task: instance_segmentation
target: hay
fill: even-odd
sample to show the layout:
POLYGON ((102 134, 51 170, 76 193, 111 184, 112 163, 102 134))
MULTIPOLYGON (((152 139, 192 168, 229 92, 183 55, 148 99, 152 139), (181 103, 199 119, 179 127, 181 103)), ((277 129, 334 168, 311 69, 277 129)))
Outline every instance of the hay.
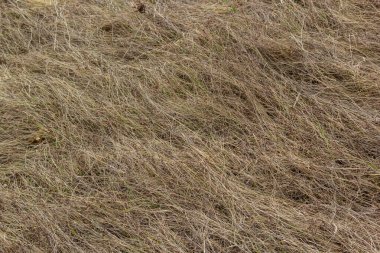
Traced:
POLYGON ((200 1, 58 1, 53 5, 38 1, 41 8, 35 8, 28 2, 7 0, 0 2, 0 252, 359 252, 380 252, 380 40, 380 7, 377 1, 366 0, 200 1))

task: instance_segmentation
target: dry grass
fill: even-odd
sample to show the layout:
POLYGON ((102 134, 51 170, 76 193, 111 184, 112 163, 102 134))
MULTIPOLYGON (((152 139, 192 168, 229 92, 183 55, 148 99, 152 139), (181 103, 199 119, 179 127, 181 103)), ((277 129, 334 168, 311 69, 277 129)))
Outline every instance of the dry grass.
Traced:
POLYGON ((316 252, 380 252, 380 2, 376 0, 258 0, 192 1, 152 0, 144 3, 112 0, 28 1, 0 0, 0 252, 316 252))

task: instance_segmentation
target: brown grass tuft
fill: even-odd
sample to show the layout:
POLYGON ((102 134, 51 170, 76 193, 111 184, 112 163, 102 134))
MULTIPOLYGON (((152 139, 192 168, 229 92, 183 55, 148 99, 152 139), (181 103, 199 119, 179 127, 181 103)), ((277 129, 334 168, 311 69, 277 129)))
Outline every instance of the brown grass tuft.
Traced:
POLYGON ((184 1, 78 1, 24 1, 0 1, 0 252, 316 252, 380 252, 380 3, 376 0, 342 0, 184 1))

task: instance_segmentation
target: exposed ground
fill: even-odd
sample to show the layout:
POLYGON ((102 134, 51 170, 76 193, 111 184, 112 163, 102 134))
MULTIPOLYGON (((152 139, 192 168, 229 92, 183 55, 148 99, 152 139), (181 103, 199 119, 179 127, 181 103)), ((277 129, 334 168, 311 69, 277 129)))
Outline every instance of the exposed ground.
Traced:
POLYGON ((380 252, 380 2, 376 0, 242 0, 209 1, 161 0, 141 2, 110 0, 28 1, 0 0, 0 252, 257 252, 380 252))

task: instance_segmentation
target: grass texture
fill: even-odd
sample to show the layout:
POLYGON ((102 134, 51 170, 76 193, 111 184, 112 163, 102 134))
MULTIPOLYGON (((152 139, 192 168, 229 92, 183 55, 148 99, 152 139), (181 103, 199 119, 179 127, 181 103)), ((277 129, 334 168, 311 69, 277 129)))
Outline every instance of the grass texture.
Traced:
POLYGON ((380 2, 376 0, 229 0, 222 1, 188 0, 154 0, 142 2, 120 0, 0 0, 0 252, 160 252, 167 253, 312 252, 361 253, 380 252, 380 2))

